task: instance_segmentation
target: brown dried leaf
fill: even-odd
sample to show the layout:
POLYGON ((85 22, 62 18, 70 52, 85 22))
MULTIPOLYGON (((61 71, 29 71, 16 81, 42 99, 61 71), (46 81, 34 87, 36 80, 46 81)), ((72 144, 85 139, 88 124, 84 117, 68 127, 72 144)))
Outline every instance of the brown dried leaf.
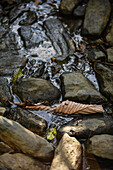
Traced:
POLYGON ((84 114, 99 113, 97 112, 103 113, 104 111, 102 105, 92 105, 82 104, 70 101, 67 100, 67 101, 62 102, 60 105, 56 106, 56 107, 54 111, 55 113, 70 114, 84 114))
MULTIPOLYGON (((94 105, 82 104, 74 102, 67 100, 63 102, 57 106, 56 107, 52 107, 45 105, 41 103, 34 104, 34 105, 28 101, 24 101, 24 103, 15 103, 11 102, 5 99, 4 98, 5 103, 7 101, 11 104, 14 104, 21 107, 24 106, 24 108, 28 109, 41 110, 48 111, 46 110, 53 111, 54 111, 54 113, 70 114, 86 114, 99 113, 97 112, 103 113, 104 111, 102 105, 94 105)), ((47 102, 46 103, 47 105, 47 102)))

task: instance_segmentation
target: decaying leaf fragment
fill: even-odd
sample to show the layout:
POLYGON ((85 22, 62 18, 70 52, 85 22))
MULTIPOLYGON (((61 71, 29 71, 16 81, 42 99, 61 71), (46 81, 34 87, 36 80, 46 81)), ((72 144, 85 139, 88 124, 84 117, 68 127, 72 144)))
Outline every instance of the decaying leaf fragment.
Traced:
POLYGON ((57 106, 56 107, 54 111, 55 113, 70 114, 88 114, 101 112, 102 114, 104 111, 102 105, 92 105, 82 104, 74 102, 67 100, 63 102, 59 105, 57 106))
POLYGON ((61 114, 59 113, 64 114, 86 114, 99 113, 103 113, 104 111, 104 110, 102 106, 103 105, 94 105, 82 104, 74 102, 68 100, 64 101, 60 104, 56 106, 53 107, 45 105, 42 103, 33 104, 28 101, 26 101, 23 103, 14 103, 4 99, 5 103, 6 101, 10 103, 10 104, 14 104, 18 106, 23 107, 26 109, 41 110, 47 111, 48 110, 52 112, 57 114, 57 113, 61 114))

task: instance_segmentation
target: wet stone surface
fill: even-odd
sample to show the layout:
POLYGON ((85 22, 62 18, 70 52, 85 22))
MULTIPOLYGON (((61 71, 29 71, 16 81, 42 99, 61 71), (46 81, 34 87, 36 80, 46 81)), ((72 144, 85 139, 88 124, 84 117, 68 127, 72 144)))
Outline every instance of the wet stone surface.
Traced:
POLYGON ((64 100, 68 99, 73 101, 86 102, 86 101, 90 103, 98 103, 102 102, 103 98, 102 100, 102 95, 97 91, 91 82, 80 73, 72 72, 73 73, 68 73, 64 74, 61 76, 62 82, 62 88, 64 100))
MULTIPOLYGON (((0 3, 0 83, 0 114, 8 118, 7 122, 11 119, 15 120, 13 126, 11 122, 8 130, 15 130, 14 124, 17 122, 26 127, 30 134, 33 132, 47 139, 47 134, 50 128, 56 128, 57 134, 55 138, 51 141, 48 141, 56 148, 59 140, 65 132, 72 136, 76 137, 83 142, 94 135, 109 134, 113 135, 113 93, 113 85, 112 45, 113 47, 112 29, 113 25, 112 16, 112 1, 104 0, 98 0, 94 2, 93 0, 75 0, 77 1, 69 0, 47 0, 49 1, 41 0, 37 1, 23 0, 5 0, 0 3), (3 98, 7 99, 14 102, 21 102, 25 100, 28 100, 34 103, 47 101, 45 102, 54 107, 66 99, 84 103, 102 104, 106 113, 91 115, 58 115, 48 111, 26 110, 15 105, 11 105, 3 102, 3 98), (14 75, 17 70, 21 70, 22 77, 17 79, 14 83, 14 75), (62 15, 61 13, 65 13, 67 15, 62 15), (85 37, 81 37, 82 33, 85 37)), ((2 155, 2 166, 6 166, 12 158, 15 163, 8 165, 9 169, 13 167, 27 166, 26 160, 30 160, 33 164, 37 162, 29 157, 23 156, 25 161, 23 166, 20 159, 21 155, 10 154, 6 154, 7 158, 2 155)), ((102 165, 103 169, 112 170, 113 165, 106 168, 106 161, 102 161, 102 165)), ((18 130, 17 139, 22 137, 20 127, 18 130)), ((43 169, 48 169, 48 166, 40 164, 43 169)), ((85 163, 83 158, 83 170, 86 169, 85 163)), ((32 149, 31 144, 27 143, 31 147, 25 151, 32 149)), ((34 169, 38 167, 33 165, 34 169)), ((20 144, 18 147, 24 146, 20 144)), ((88 169, 91 165, 87 165, 88 169)), ((44 151, 48 148, 44 146, 45 147, 44 151)), ((43 155, 47 158, 49 156, 43 155)))

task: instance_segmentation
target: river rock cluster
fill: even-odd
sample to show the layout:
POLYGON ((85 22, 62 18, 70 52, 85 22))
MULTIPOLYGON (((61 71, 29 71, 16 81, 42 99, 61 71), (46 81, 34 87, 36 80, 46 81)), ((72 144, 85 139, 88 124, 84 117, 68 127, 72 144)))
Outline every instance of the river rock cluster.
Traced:
MULTIPOLYGON (((7 170, 52 170, 73 169, 77 170, 89 168, 87 154, 103 159, 103 162, 113 160, 113 71, 113 0, 41 0, 37 1, 33 0, 2 0, 0 3, 0 169, 7 170), (28 110, 10 103, 19 102, 29 102, 34 104, 40 102, 50 105, 56 105, 66 100, 88 104, 101 104, 106 112, 100 114, 84 115, 55 115, 46 111, 38 111, 28 110), (58 132, 52 141, 47 139, 48 132, 51 127, 55 127, 58 132)), ((106 168, 104 164, 99 166, 95 158, 93 157, 95 161, 95 169, 106 168)), ((111 167, 107 167, 107 170, 111 170, 111 167)))

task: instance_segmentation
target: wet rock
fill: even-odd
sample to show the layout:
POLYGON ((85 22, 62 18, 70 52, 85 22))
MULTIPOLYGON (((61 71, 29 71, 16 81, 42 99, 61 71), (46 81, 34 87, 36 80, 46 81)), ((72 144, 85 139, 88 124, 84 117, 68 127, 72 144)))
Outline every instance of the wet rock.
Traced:
POLYGON ((81 165, 82 155, 82 147, 80 143, 73 137, 71 137, 67 134, 64 134, 64 135, 61 140, 55 152, 55 154, 50 170, 56 170, 63 169, 67 170, 74 169, 79 170, 81 165))
POLYGON ((12 148, 11 148, 6 144, 4 142, 0 142, 0 155, 4 153, 12 152, 13 151, 12 148))
POLYGON ((22 12, 27 12, 29 10, 28 6, 27 8, 25 4, 21 4, 17 6, 16 6, 11 10, 10 11, 9 15, 9 19, 11 23, 13 22, 19 17, 24 13, 22 12))
POLYGON ((112 46, 113 46, 113 37, 112 39, 113 35, 113 26, 112 24, 111 28, 106 36, 106 40, 109 45, 112 46))
POLYGON ((60 94, 59 90, 50 83, 51 82, 43 79, 37 78, 25 78, 24 80, 23 78, 21 82, 14 85, 13 87, 14 93, 15 93, 19 96, 21 100, 28 100, 35 103, 39 102, 46 101, 46 100, 51 101, 59 98, 60 94))
POLYGON ((3 102, 3 98, 4 99, 12 101, 12 96, 9 88, 8 81, 6 78, 0 77, 0 101, 3 102))
POLYGON ((14 109, 10 109, 9 116, 12 120, 14 120, 22 125, 33 132, 37 133, 37 134, 44 131, 46 129, 47 125, 47 124, 46 120, 45 120, 37 115, 33 114, 33 113, 23 109, 19 108, 12 108, 14 109))
POLYGON ((88 151, 93 154, 99 157, 110 159, 112 159, 113 161, 113 136, 111 135, 104 134, 102 135, 96 135, 89 139, 89 143, 87 145, 88 151))
POLYGON ((96 0, 98 1, 89 0, 88 5, 86 9, 85 17, 83 27, 82 33, 83 35, 87 35, 94 36, 96 38, 100 36, 105 27, 108 22, 110 14, 111 8, 109 0, 96 0))
POLYGON ((102 100, 102 95, 98 92, 91 82, 80 73, 74 72, 70 73, 67 73, 62 75, 61 78, 62 84, 62 88, 63 96, 64 100, 68 99, 74 101, 80 102, 97 103, 102 102, 103 98, 102 100))
POLYGON ((26 13, 25 12, 24 19, 19 22, 20 25, 29 25, 33 24, 36 20, 37 19, 36 14, 34 11, 30 11, 26 13))
MULTIPOLYGON (((3 55, 3 52, 7 52, 12 54, 16 53, 16 56, 18 52, 16 51, 21 49, 21 45, 20 47, 18 40, 19 42, 18 37, 18 35, 14 32, 9 32, 4 38, 0 39, 0 46, 2 47, 1 50, 3 51, 0 51, 0 54, 3 55)), ((6 55, 5 53, 4 55, 6 55)))
POLYGON ((62 0, 60 4, 60 11, 65 14, 71 14, 74 8, 75 7, 82 1, 80 0, 62 0))
POLYGON ((4 107, 0 107, 0 115, 3 116, 6 111, 6 108, 4 107))
POLYGON ((47 34, 50 39, 52 42, 55 49, 57 53, 57 55, 68 56, 69 54, 73 54, 73 53, 75 49, 72 39, 69 36, 65 31, 61 22, 57 19, 52 18, 47 20, 46 19, 45 25, 46 31, 47 29, 47 34))
POLYGON ((45 39, 44 35, 42 35, 41 31, 36 31, 43 28, 40 27, 42 26, 37 25, 36 27, 28 26, 23 26, 20 28, 18 30, 22 40, 23 40, 23 41, 25 48, 29 48, 27 49, 35 47, 39 47, 39 46, 45 39))
POLYGON ((17 51, 16 53, 12 51, 13 52, 9 51, 6 51, 8 52, 0 52, 0 75, 2 76, 7 75, 7 76, 12 74, 16 69, 21 67, 22 68, 24 67, 27 61, 27 60, 26 58, 19 55, 17 51))
POLYGON ((92 61, 93 60, 105 60, 106 56, 105 53, 104 53, 98 49, 92 49, 88 50, 88 59, 92 61))
POLYGON ((86 139, 94 135, 102 134, 107 133, 112 134, 113 124, 113 120, 111 116, 103 117, 102 113, 101 115, 98 115, 98 119, 96 115, 94 116, 95 115, 90 115, 88 118, 88 116, 81 118, 75 119, 71 121, 59 129, 59 134, 63 135, 64 133, 68 133, 69 135, 74 136, 78 138, 86 138, 86 139))
POLYGON ((113 62, 113 47, 109 48, 107 50, 108 62, 113 62))
MULTIPOLYGON (((11 168, 17 170, 27 170, 29 169, 34 170, 38 169, 36 170, 43 170, 47 168, 46 166, 37 160, 34 159, 21 153, 9 154, 7 153, 0 156, 0 165, 3 166, 7 167, 8 169, 8 170, 10 170, 9 168, 11 168)), ((6 170, 7 170, 7 169, 3 169, 6 170)))
POLYGON ((6 26, 0 25, 0 39, 5 36, 8 32, 9 30, 8 26, 6 26))
POLYGON ((78 6, 74 9, 73 14, 75 17, 83 17, 85 14, 86 5, 83 4, 83 5, 78 6))
POLYGON ((111 67, 108 67, 99 63, 95 63, 95 68, 96 74, 100 89, 100 92, 112 101, 113 101, 113 73, 112 69, 109 68, 111 67))
POLYGON ((18 123, 14 121, 8 119, 1 116, 0 117, 0 139, 6 143, 12 148, 18 152, 21 152, 31 156, 32 157, 38 158, 45 161, 50 161, 52 159, 53 155, 53 148, 51 144, 41 137, 28 130, 22 126, 18 123))

